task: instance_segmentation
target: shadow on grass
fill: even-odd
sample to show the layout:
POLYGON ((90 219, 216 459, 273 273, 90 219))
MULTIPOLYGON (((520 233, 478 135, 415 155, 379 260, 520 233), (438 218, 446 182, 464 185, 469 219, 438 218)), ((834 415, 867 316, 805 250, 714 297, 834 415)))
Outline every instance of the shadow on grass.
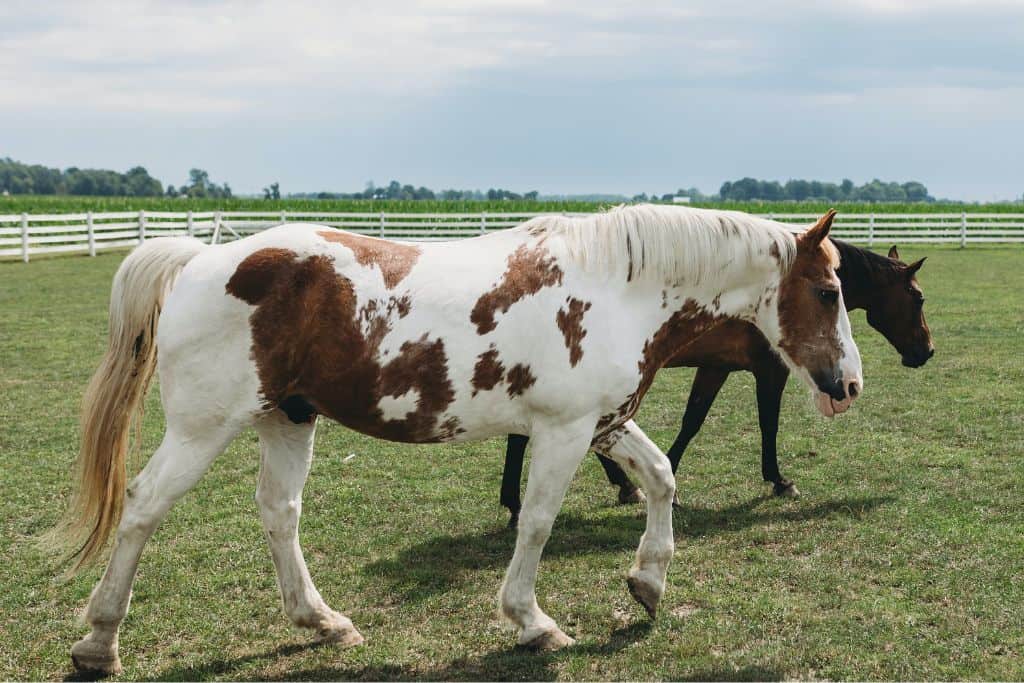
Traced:
POLYGON ((333 647, 332 644, 321 641, 285 644, 271 650, 260 653, 254 653, 230 659, 220 659, 192 665, 181 665, 166 669, 155 675, 139 680, 164 681, 181 681, 204 680, 216 677, 221 677, 234 672, 240 667, 251 662, 262 660, 272 660, 286 658, 297 654, 322 648, 333 647))
MULTIPOLYGON (((393 558, 381 559, 364 567, 362 573, 388 582, 381 590, 390 595, 401 595, 404 601, 416 601, 436 593, 453 589, 462 583, 464 575, 470 572, 504 566, 510 560, 515 533, 503 527, 495 530, 453 536, 440 535, 402 550, 393 558)), ((676 539, 698 538, 733 532, 769 523, 792 522, 855 516, 883 505, 893 499, 887 496, 867 496, 836 499, 815 504, 784 508, 774 505, 759 509, 770 498, 759 496, 748 501, 722 508, 701 508, 685 506, 675 511, 676 539)), ((614 552, 636 548, 645 526, 645 518, 630 515, 609 519, 599 519, 568 513, 559 516, 544 552, 544 557, 567 556, 614 552)))
MULTIPOLYGON (((460 658, 440 666, 431 668, 387 665, 355 666, 328 666, 290 670, 281 676, 280 680, 533 680, 543 681, 555 680, 559 674, 553 666, 565 658, 583 655, 611 655, 645 638, 653 628, 651 622, 645 621, 616 629, 604 643, 580 643, 570 648, 553 653, 535 652, 517 647, 502 648, 476 657, 460 658)), ((263 680, 258 672, 249 676, 236 677, 238 667, 254 661, 284 658, 301 652, 307 649, 326 645, 314 643, 309 645, 287 645, 262 653, 232 659, 216 660, 200 666, 170 668, 157 674, 152 680, 195 680, 226 675, 236 680, 263 680)))

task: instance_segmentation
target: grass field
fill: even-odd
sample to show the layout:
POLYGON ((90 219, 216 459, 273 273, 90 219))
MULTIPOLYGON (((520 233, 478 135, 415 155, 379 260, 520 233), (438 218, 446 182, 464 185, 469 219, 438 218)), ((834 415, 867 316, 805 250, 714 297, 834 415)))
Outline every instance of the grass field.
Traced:
MULTIPOLYGON (((815 679, 1023 679, 1024 668, 1024 250, 1017 248, 944 249, 904 247, 904 258, 931 257, 920 275, 938 353, 924 369, 908 370, 859 312, 851 315, 865 363, 866 393, 850 413, 830 422, 816 415, 803 388, 791 383, 782 414, 780 465, 804 493, 798 500, 772 500, 761 483, 752 377, 734 375, 680 469, 678 484, 684 507, 674 515, 677 548, 659 618, 651 625, 629 596, 623 579, 644 526, 637 507, 618 507, 595 459, 587 458, 572 487, 541 564, 538 600, 579 645, 555 654, 522 653, 496 617, 496 594, 514 542, 497 502, 502 442, 416 448, 375 441, 322 421, 312 475, 306 490, 302 536, 312 575, 328 602, 351 617, 368 641, 354 651, 309 646, 310 636, 291 627, 281 610, 275 579, 253 499, 258 447, 252 432, 239 437, 195 490, 178 505, 147 548, 120 643, 126 679, 815 679)), ((0 264, 0 674, 3 679, 59 678, 70 672, 69 647, 86 632, 76 621, 100 570, 60 583, 54 563, 36 550, 33 541, 55 521, 67 495, 75 447, 77 403, 105 343, 107 289, 122 254, 0 264)), ((637 419, 662 448, 672 442, 693 371, 661 372, 637 419)), ((160 439, 162 418, 153 392, 144 430, 149 453, 160 439)))

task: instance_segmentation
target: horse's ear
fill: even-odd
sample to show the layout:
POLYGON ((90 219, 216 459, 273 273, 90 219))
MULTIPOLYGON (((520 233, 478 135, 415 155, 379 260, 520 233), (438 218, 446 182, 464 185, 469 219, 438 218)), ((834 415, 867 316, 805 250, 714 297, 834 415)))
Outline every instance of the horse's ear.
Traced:
POLYGON ((828 235, 832 226, 833 220, 837 213, 835 209, 829 209, 815 224, 800 236, 800 241, 815 246, 819 245, 828 235))
POLYGON ((916 272, 920 269, 927 257, 924 257, 906 267, 905 273, 909 280, 909 278, 914 276, 916 272))
POLYGON ((896 260, 900 260, 899 252, 896 245, 893 245, 888 252, 888 258, 896 260))

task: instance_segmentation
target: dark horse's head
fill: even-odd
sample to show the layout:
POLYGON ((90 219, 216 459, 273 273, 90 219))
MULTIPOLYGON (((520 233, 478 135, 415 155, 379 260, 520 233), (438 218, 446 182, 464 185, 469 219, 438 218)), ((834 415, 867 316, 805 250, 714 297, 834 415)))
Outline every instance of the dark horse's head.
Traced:
POLYGON ((901 355, 903 366, 914 368, 923 366, 934 354, 934 348, 923 310, 925 298, 915 276, 924 263, 925 257, 909 265, 901 261, 895 244, 888 252, 888 258, 892 263, 891 275, 884 284, 875 289, 866 308, 868 323, 882 334, 901 355))

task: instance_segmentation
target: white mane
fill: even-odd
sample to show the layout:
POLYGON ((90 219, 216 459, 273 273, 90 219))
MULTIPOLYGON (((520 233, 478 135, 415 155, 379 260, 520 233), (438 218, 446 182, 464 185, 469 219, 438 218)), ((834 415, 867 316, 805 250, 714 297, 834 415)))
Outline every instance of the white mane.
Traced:
POLYGON ((727 280, 753 268, 761 267, 772 258, 768 253, 776 251, 784 273, 790 266, 797 250, 791 227, 740 212, 645 204, 616 207, 606 212, 580 217, 544 216, 530 220, 519 228, 535 234, 557 235, 563 239, 570 256, 586 270, 611 270, 620 272, 629 279, 666 280, 684 280, 698 285, 708 279, 727 280))

